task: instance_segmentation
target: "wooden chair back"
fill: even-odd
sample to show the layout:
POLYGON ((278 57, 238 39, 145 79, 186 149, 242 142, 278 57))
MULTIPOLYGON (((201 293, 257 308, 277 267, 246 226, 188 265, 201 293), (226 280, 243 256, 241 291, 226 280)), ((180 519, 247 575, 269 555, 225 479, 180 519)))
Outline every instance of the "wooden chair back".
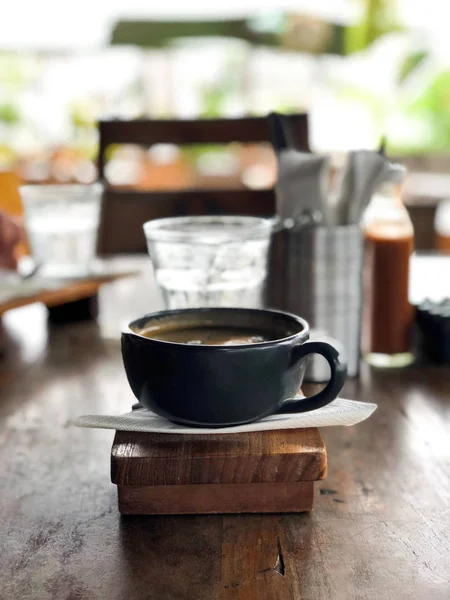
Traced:
MULTIPOLYGON (((267 121, 262 117, 248 117, 239 119, 189 120, 134 120, 130 121, 112 120, 99 122, 99 151, 98 164, 99 178, 105 183, 99 239, 99 251, 100 255, 146 252, 146 244, 141 224, 151 219, 175 216, 221 214, 236 214, 260 216, 274 215, 275 201, 273 190, 229 189, 200 189, 152 191, 143 191, 128 189, 112 189, 105 180, 106 149, 113 144, 130 144, 148 147, 160 143, 183 145, 201 144, 256 143, 268 142, 269 137, 267 121)), ((306 114, 295 114, 288 117, 291 122, 296 144, 299 149, 308 150, 308 123, 306 114)))

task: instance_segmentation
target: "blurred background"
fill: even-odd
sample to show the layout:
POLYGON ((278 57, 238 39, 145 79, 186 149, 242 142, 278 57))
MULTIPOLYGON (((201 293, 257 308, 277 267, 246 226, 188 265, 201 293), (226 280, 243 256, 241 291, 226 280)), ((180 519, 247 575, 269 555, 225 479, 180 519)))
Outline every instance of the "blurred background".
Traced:
MULTIPOLYGON (((309 112, 312 150, 333 152, 339 162, 339 153, 353 148, 377 146, 381 137, 386 135, 388 154, 403 159, 416 171, 440 174, 426 180, 426 195, 439 196, 441 188, 450 189, 446 176, 450 143, 450 38, 446 19, 440 16, 442 1, 380 0, 299 0, 284 4, 251 0, 228 0, 223 6, 192 0, 181 10, 178 2, 149 3, 144 0, 81 1, 63 5, 55 0, 14 1, 3 10, 0 22, 0 169, 15 171, 24 182, 90 182, 96 179, 97 120, 101 118, 205 118, 265 114, 269 111, 309 112)), ((110 148, 106 176, 111 185, 157 188, 198 185, 207 176, 209 186, 225 177, 247 187, 269 187, 275 179, 275 163, 269 147, 200 147, 178 148, 160 144, 149 149, 125 146, 110 148)))

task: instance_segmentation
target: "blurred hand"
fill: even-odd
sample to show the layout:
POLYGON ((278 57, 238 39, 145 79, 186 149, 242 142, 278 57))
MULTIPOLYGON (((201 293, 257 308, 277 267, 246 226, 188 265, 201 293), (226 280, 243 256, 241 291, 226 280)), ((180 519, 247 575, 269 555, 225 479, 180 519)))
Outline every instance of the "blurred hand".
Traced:
POLYGON ((16 246, 22 239, 22 229, 14 220, 3 212, 0 210, 0 268, 14 270, 17 266, 17 260, 14 254, 14 250, 16 246))

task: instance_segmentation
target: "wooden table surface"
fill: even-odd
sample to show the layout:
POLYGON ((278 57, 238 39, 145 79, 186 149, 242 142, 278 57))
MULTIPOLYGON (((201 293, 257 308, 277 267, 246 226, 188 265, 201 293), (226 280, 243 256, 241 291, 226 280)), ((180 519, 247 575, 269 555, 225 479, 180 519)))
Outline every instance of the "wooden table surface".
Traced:
POLYGON ((0 600, 140 600, 287 599, 318 600, 450 599, 450 369, 430 366, 394 371, 374 371, 364 366, 360 380, 347 382, 344 396, 378 403, 379 407, 371 419, 355 427, 322 429, 328 449, 328 478, 317 484, 315 508, 311 514, 255 516, 123 517, 118 515, 116 489, 108 479, 112 431, 77 429, 69 425, 69 419, 82 413, 125 412, 133 400, 123 372, 117 335, 124 321, 158 306, 147 272, 140 278, 115 282, 102 291, 99 324, 87 323, 47 329, 44 309, 37 305, 6 314, 0 341, 3 351, 0 367, 0 600))

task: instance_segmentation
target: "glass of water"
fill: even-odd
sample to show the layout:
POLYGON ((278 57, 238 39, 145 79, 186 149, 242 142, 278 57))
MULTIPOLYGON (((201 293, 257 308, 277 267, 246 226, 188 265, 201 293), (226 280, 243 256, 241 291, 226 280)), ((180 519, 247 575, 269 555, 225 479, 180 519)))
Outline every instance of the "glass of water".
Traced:
POLYGON ((263 218, 240 216, 202 216, 200 217, 183 217, 152 220, 144 224, 144 228, 149 252, 154 268, 157 281, 167 308, 210 307, 262 307, 265 280, 267 273, 268 252, 273 225, 273 221, 263 218))
POLYGON ((33 259, 48 275, 61 276, 81 276, 88 273, 92 270, 96 253, 97 234, 99 222, 102 186, 99 182, 88 185, 69 184, 59 185, 24 185, 20 189, 25 215, 25 225, 33 259))

